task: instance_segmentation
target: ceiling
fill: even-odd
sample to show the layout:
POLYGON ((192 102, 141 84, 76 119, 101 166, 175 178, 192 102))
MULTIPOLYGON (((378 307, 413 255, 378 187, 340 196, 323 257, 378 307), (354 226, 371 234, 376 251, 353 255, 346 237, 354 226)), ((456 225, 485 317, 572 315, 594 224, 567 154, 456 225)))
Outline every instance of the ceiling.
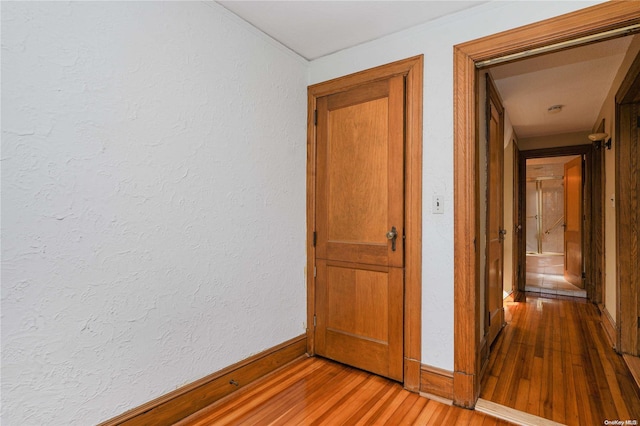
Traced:
POLYGON ((433 20, 437 18, 479 5, 488 1, 324 1, 217 1, 224 7, 300 55, 306 59, 311 60, 433 20))
MULTIPOLYGON (((590 132, 632 38, 628 36, 494 67, 490 69, 516 134, 520 138, 525 138, 582 131, 590 132), (552 105, 562 105, 561 113, 550 114, 547 110, 552 105)), ((311 60, 391 34, 451 14, 489 2, 483 1, 268 1, 218 1, 222 6, 306 59, 311 60)))
POLYGON ((491 68, 490 72, 493 78, 515 132, 519 138, 525 138, 584 131, 589 133, 596 122, 600 109, 606 98, 632 38, 628 36, 592 44, 491 68), (555 105, 561 105, 561 112, 549 112, 548 109, 555 105))

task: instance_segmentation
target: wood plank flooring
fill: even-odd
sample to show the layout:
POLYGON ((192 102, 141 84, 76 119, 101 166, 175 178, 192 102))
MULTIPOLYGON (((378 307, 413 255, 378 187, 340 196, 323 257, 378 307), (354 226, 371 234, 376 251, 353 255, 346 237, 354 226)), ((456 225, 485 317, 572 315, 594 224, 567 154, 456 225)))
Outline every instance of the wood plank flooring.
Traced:
POLYGON ((407 425, 508 425, 508 423, 477 412, 447 405, 423 397, 405 390, 399 384, 377 376, 320 358, 304 358, 296 361, 225 398, 178 423, 183 426, 214 425, 407 425))
POLYGON ((583 299, 540 296, 534 296, 527 293, 526 302, 505 302, 507 324, 494 345, 482 383, 481 398, 518 410, 568 425, 603 425, 605 420, 640 420, 640 394, 621 356, 616 354, 610 346, 601 324, 597 307, 583 299))

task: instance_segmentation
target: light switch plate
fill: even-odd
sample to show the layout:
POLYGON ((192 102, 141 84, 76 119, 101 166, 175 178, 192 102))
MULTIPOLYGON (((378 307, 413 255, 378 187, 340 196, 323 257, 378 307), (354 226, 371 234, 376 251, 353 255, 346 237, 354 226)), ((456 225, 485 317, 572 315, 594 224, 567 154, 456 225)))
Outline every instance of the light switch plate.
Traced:
POLYGON ((444 214, 443 196, 439 195, 434 195, 432 198, 432 214, 444 214))

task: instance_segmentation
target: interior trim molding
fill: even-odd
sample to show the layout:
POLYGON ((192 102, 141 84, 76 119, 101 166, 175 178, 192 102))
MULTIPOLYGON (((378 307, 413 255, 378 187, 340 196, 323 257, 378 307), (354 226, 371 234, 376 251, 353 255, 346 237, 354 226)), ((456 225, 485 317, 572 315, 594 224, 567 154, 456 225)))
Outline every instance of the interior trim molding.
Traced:
POLYGON ((640 358, 627 354, 623 354, 622 356, 625 363, 628 369, 630 374, 633 376, 637 389, 640 390, 640 358))
POLYGON ((637 54, 616 94, 615 117, 615 191, 616 280, 616 345, 618 352, 636 356, 640 355, 640 333, 637 320, 640 316, 640 273, 637 266, 640 262, 640 252, 638 248, 640 241, 640 215, 639 211, 640 197, 640 149, 638 142, 637 117, 640 113, 638 90, 640 86, 640 54, 637 54))
POLYGON ((640 11, 636 2, 607 2, 570 13, 454 46, 454 121, 453 125, 454 137, 454 256, 456 262, 454 276, 454 404, 473 409, 480 393, 480 302, 479 253, 476 249, 476 243, 481 241, 479 233, 479 202, 480 192, 479 181, 477 72, 476 64, 480 62, 616 29, 640 22, 640 11))
POLYGON ((202 409, 216 401, 240 389, 248 384, 305 355, 307 342, 306 335, 301 335, 223 369, 201 379, 177 389, 162 396, 104 422, 97 426, 134 425, 148 424, 159 425, 167 425, 172 424, 202 409))
POLYGON ((452 371, 422 364, 420 374, 420 392, 449 400, 453 400, 453 373, 452 371))
POLYGON ((607 336, 612 347, 617 351, 616 342, 616 326, 614 321, 611 315, 607 309, 603 304, 598 305, 601 313, 601 322, 607 336))

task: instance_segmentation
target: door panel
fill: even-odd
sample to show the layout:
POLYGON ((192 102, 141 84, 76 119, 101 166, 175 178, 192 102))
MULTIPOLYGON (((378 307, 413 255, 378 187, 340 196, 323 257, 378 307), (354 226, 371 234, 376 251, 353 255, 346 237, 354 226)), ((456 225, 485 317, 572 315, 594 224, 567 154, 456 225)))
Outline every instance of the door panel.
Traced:
POLYGON ((344 92, 317 99, 317 182, 316 215, 317 242, 316 249, 316 352, 320 355, 398 380, 403 379, 403 325, 404 249, 403 245, 404 207, 404 78, 400 76, 360 86, 344 92), (397 235, 390 240, 388 233, 393 229, 397 235))
POLYGON ((502 328, 504 321, 503 294, 503 255, 504 227, 503 223, 504 207, 503 198, 504 190, 503 181, 504 159, 503 136, 503 110, 493 84, 487 79, 487 89, 488 109, 489 113, 488 120, 488 150, 487 155, 488 159, 487 182, 487 238, 485 298, 486 314, 485 332, 487 336, 487 344, 490 346, 502 328))
POLYGON ((369 371, 398 380, 402 380, 402 363, 388 361, 402 358, 402 310, 396 309, 397 305, 402 305, 403 290, 402 269, 318 260, 317 283, 317 296, 318 300, 316 349, 318 354, 369 371))
POLYGON ((565 266, 564 277, 567 281, 580 288, 584 288, 584 284, 582 276, 583 268, 582 242, 583 194, 582 195, 583 161, 581 156, 570 161, 564 165, 564 185, 565 207, 565 221, 564 242, 565 266))

